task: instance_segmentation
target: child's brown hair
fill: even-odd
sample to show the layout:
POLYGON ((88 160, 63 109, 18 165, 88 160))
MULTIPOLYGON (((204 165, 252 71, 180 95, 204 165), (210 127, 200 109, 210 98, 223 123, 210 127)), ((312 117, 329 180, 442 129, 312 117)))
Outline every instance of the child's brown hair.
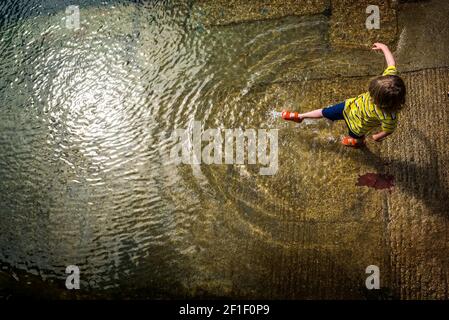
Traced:
POLYGON ((406 92, 406 88, 403 80, 399 76, 393 75, 389 75, 385 76, 380 76, 371 80, 369 87, 369 92, 372 99, 375 105, 382 109, 395 112, 401 110, 405 103, 406 92))

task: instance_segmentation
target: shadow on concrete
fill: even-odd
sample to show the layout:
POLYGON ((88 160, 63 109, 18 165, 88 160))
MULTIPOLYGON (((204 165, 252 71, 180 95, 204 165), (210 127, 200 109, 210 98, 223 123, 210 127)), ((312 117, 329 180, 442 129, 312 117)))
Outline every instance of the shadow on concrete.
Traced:
POLYGON ((449 194, 447 190, 447 186, 440 176, 438 165, 438 155, 436 147, 420 130, 414 128, 410 130, 414 138, 422 141, 426 148, 425 154, 430 157, 429 163, 422 165, 404 160, 395 159, 391 160, 386 159, 375 153, 368 148, 363 148, 361 151, 363 155, 363 160, 373 167, 387 171, 395 176, 395 185, 401 190, 412 196, 421 200, 432 213, 441 215, 448 217, 448 213, 445 207, 449 199, 449 194), (399 175, 399 179, 396 177, 399 175))
MULTIPOLYGON (((440 176, 438 164, 438 155, 437 148, 423 132, 415 128, 409 128, 410 135, 415 139, 422 142, 426 149, 423 154, 428 155, 430 159, 427 164, 420 165, 406 160, 392 159, 386 158, 372 151, 369 147, 365 147, 358 150, 352 150, 348 153, 342 151, 343 146, 338 146, 323 143, 320 148, 325 149, 330 152, 336 153, 340 157, 349 157, 356 161, 367 163, 367 164, 380 173, 387 173, 392 174, 395 178, 395 186, 409 195, 421 200, 431 212, 445 217, 449 217, 449 213, 446 208, 446 204, 449 200, 449 196, 448 187, 445 182, 440 176)), ((308 145, 310 152, 317 152, 312 145, 308 145)))

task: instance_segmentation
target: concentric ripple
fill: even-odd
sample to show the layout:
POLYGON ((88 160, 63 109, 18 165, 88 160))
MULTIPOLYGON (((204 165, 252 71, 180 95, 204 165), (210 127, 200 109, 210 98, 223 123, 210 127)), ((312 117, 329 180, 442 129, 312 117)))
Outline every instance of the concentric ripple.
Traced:
MULTIPOLYGON (((144 283, 155 288, 192 287, 192 283, 214 278, 213 270, 206 261, 222 256, 220 234, 227 233, 230 239, 252 237, 283 245, 283 239, 275 234, 276 208, 285 207, 292 195, 297 195, 306 182, 289 180, 287 171, 272 179, 260 177, 256 166, 175 166, 165 161, 172 145, 169 133, 178 128, 188 128, 195 119, 205 128, 266 128, 276 125, 266 114, 276 106, 276 96, 265 93, 258 87, 276 80, 289 63, 303 59, 313 64, 317 53, 326 52, 326 17, 290 18, 222 27, 205 27, 193 11, 190 2, 81 1, 80 6, 81 28, 74 31, 65 27, 66 2, 9 0, 1 3, 0 72, 0 173, 1 185, 0 202, 0 262, 45 278, 64 279, 66 265, 78 265, 83 273, 82 283, 90 288, 137 287, 144 283)), ((284 163, 295 163, 294 155, 284 156, 284 163)), ((301 77, 306 78, 311 74, 305 69, 301 77)))

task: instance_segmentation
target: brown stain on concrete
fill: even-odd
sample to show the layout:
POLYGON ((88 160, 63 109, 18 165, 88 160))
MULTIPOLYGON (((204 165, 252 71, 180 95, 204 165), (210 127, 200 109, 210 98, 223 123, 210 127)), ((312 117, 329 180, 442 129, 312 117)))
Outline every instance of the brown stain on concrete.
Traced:
POLYGON ((365 173, 367 174, 360 175, 356 184, 356 186, 364 186, 373 188, 377 190, 388 189, 390 189, 394 187, 394 178, 392 175, 373 173, 365 173))

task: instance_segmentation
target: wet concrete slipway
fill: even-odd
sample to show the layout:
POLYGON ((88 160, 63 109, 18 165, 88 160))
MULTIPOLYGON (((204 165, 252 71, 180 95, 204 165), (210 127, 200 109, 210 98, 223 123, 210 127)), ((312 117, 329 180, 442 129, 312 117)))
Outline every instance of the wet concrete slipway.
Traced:
POLYGON ((449 299, 449 146, 449 2, 445 0, 422 1, 290 0, 279 1, 209 0, 157 2, 145 1, 79 1, 81 29, 67 29, 65 22, 67 1, 7 1, 0 3, 0 298, 7 299, 23 296, 42 298, 153 298, 208 297, 286 299, 449 299), (385 67, 383 56, 369 49, 376 40, 390 45, 410 94, 396 133, 380 145, 369 140, 366 149, 347 150, 337 142, 345 132, 344 124, 321 121, 300 124, 286 123, 270 117, 270 111, 283 108, 302 111, 325 106, 366 91, 368 81, 385 67), (163 161, 163 154, 171 144, 165 133, 178 128, 187 128, 196 119, 205 128, 252 128, 279 129, 279 170, 272 176, 259 175, 260 165, 174 165, 163 161), (360 177, 368 174, 392 176, 394 186, 383 190, 357 184, 360 177), (65 290, 65 267, 76 264, 81 269, 81 291, 65 290), (365 288, 366 268, 371 265, 379 266, 381 289, 370 291, 365 288), (368 4, 380 6, 380 30, 367 30, 365 24, 368 4))

